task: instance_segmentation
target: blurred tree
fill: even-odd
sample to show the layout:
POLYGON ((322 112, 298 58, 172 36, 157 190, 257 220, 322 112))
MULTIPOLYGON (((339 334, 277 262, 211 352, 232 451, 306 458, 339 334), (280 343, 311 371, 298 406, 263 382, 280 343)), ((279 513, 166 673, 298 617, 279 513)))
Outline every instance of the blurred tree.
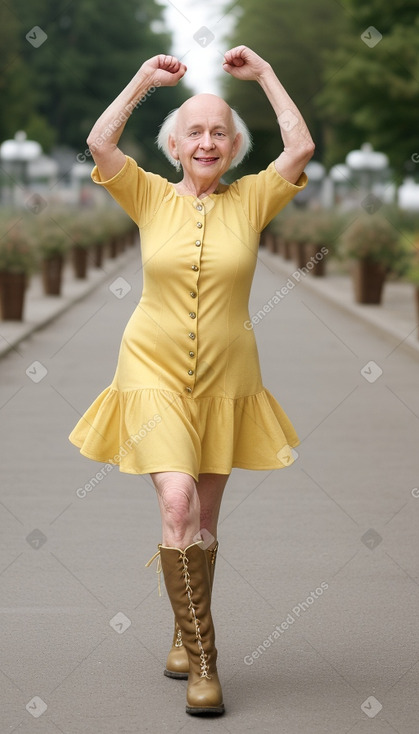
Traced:
MULTIPOLYGON (((161 7, 153 0, 121 0, 117 3, 104 3, 99 0, 87 0, 71 3, 65 0, 14 0, 10 55, 15 54, 20 68, 13 78, 16 91, 20 85, 30 93, 25 102, 27 115, 20 113, 19 125, 37 131, 37 137, 42 137, 42 131, 54 130, 57 143, 71 146, 79 153, 86 149, 85 140, 96 119, 127 83, 146 58, 171 49, 171 35, 164 31, 155 32, 153 28, 161 28, 161 7), (39 26, 47 35, 45 42, 37 48, 24 38, 34 26, 39 26)), ((124 148, 135 154, 144 166, 167 172, 167 166, 154 144, 158 128, 167 112, 181 103, 189 95, 182 82, 178 87, 159 89, 136 110, 124 133, 124 148)), ((16 128, 18 116, 17 112, 7 124, 16 128)), ((12 97, 17 93, 10 90, 11 79, 6 81, 8 92, 12 97)), ((48 144, 48 135, 44 134, 43 144, 48 144)))
POLYGON ((348 152, 366 141, 389 156, 391 164, 399 171, 415 168, 410 159, 412 154, 419 151, 417 112, 419 105, 419 20, 417 0, 395 0, 385 5, 379 0, 340 0, 348 13, 349 23, 347 31, 340 36, 338 49, 327 55, 325 76, 326 84, 318 99, 319 110, 329 130, 326 163, 331 164, 342 161, 348 152), (381 40, 376 31, 383 36, 381 40), (368 31, 371 26, 376 30, 368 31))
POLYGON ((42 145, 50 145, 54 137, 54 132, 48 125, 47 121, 36 113, 37 94, 30 81, 21 52, 21 28, 18 18, 7 4, 3 2, 0 6, 0 91, 2 102, 2 111, 0 115, 0 141, 12 137, 18 129, 25 129, 30 137, 33 126, 37 124, 37 138, 42 145))
MULTIPOLYGON (((303 114, 316 145, 316 158, 322 158, 325 141, 325 126, 315 103, 315 98, 323 83, 323 55, 326 49, 336 49, 340 32, 347 24, 346 17, 338 3, 327 0, 259 0, 242 0, 234 30, 227 42, 226 48, 242 44, 247 45, 269 62, 286 89, 303 114)), ((282 145, 277 123, 271 107, 258 84, 254 82, 243 82, 227 77, 223 80, 224 92, 229 102, 243 117, 250 128, 254 139, 254 151, 248 163, 243 163, 241 170, 250 171, 265 165, 279 155, 282 145)), ((235 2, 226 7, 235 12, 235 2)))

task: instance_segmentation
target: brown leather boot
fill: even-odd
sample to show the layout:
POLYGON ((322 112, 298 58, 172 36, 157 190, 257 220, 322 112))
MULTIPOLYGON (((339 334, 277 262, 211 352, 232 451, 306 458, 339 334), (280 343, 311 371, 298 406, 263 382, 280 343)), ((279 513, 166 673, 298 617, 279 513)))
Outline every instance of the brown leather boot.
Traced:
POLYGON ((221 686, 219 681, 216 667, 217 651, 215 647, 215 633, 210 609, 211 593, 210 575, 205 551, 201 548, 202 542, 193 544, 184 549, 172 548, 159 545, 161 566, 163 571, 167 592, 177 621, 181 630, 183 644, 188 655, 189 665, 186 712, 190 714, 223 714, 224 710, 221 686))
MULTIPOLYGON (((189 671, 189 662, 187 653, 182 641, 182 634, 180 628, 175 618, 174 633, 172 645, 167 658, 166 667, 164 671, 164 675, 178 679, 187 679, 189 671)), ((206 549, 204 552, 208 565, 210 577, 210 586, 212 591, 215 569, 215 565, 218 548, 218 540, 213 549, 206 549)))

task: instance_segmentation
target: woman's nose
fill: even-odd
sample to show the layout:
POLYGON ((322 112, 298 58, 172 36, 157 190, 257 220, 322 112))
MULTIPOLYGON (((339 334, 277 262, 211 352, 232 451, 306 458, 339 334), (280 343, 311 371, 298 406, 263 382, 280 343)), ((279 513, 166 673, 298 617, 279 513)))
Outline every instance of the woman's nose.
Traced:
POLYGON ((215 146, 214 145, 213 141, 209 132, 208 131, 203 133, 201 139, 200 143, 200 147, 204 149, 210 149, 215 146))

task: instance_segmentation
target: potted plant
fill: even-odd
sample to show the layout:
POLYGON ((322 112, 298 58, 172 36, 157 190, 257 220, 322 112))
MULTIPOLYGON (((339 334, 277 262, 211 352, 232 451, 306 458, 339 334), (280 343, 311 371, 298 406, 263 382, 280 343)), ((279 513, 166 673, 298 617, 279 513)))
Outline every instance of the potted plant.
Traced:
POLYGON ((0 316, 2 320, 23 320, 24 299, 29 277, 36 267, 36 256, 32 238, 25 221, 22 217, 5 221, 2 228, 3 234, 0 240, 0 316))
POLYGON ((119 224, 118 223, 120 219, 120 212, 116 209, 112 208, 103 213, 102 221, 104 228, 104 242, 108 244, 108 253, 110 258, 112 259, 116 258, 120 250, 119 242, 120 236, 119 224))
POLYGON ((127 233, 127 237, 128 245, 132 247, 136 244, 138 232, 138 226, 130 218, 126 217, 127 221, 126 229, 127 233))
POLYGON ((416 312, 416 318, 418 326, 417 331, 417 336, 419 340, 419 262, 414 270, 413 268, 408 274, 408 279, 413 283, 414 287, 414 292, 416 312))
POLYGON ((282 255, 286 259, 291 259, 291 252, 287 241, 284 236, 284 223, 289 215, 287 210, 281 212, 270 222, 268 227, 261 233, 261 244, 266 246, 269 250, 282 255))
POLYGON ((270 223, 261 233, 260 241, 260 245, 266 248, 267 251, 274 253, 277 251, 276 244, 276 235, 273 228, 270 223))
POLYGON ((310 212, 309 226, 307 230, 306 253, 309 261, 313 265, 310 272, 313 276, 321 277, 325 275, 326 271, 326 261, 331 255, 335 253, 337 240, 343 225, 342 217, 333 210, 318 209, 310 212))
POLYGON ((66 227, 66 221, 57 213, 51 215, 51 211, 48 217, 43 217, 38 220, 38 225, 36 229, 37 247, 41 260, 42 278, 44 293, 47 295, 60 295, 62 284, 62 276, 66 253, 69 249, 71 245, 71 239, 66 227))
POLYGON ((118 240, 118 252, 124 252, 130 241, 130 236, 132 221, 124 212, 119 212, 118 210, 115 220, 115 229, 117 234, 118 240))
POLYGON ((93 247, 93 266, 96 268, 101 268, 103 264, 104 257, 105 235, 103 232, 97 234, 93 247))
POLYGON ((295 263, 298 268, 303 268, 306 264, 307 260, 306 245, 309 235, 309 226, 310 212, 306 211, 296 211, 285 218, 282 227, 282 235, 287 244, 288 250, 295 263))
POLYGON ((281 211, 270 223, 269 227, 274 236, 274 250, 282 256, 286 260, 292 259, 292 241, 296 227, 298 223, 299 210, 291 203, 286 209, 281 211))
POLYGON ((408 268, 407 269, 406 276, 408 281, 414 285, 414 293, 416 312, 417 325, 418 323, 417 336, 419 340, 419 238, 416 236, 416 242, 413 243, 413 252, 411 249, 411 256, 408 268))
POLYGON ((85 279, 87 276, 88 260, 88 253, 94 242, 94 237, 92 219, 92 212, 86 213, 76 213, 73 220, 69 226, 69 232, 72 242, 71 252, 72 256, 72 261, 75 277, 78 279, 85 279))
POLYGON ((398 230, 381 214, 376 213, 371 215, 367 214, 359 216, 347 227, 340 240, 341 254, 354 260, 353 273, 353 278, 356 302, 366 304, 381 304, 384 283, 389 274, 400 275, 406 270, 407 260, 406 247, 401 243, 398 230))
POLYGON ((103 264, 105 247, 108 237, 107 214, 105 210, 98 210, 94 212, 94 219, 92 212, 92 217, 90 225, 90 229, 92 241, 91 243, 92 263, 95 268, 101 268, 103 264))

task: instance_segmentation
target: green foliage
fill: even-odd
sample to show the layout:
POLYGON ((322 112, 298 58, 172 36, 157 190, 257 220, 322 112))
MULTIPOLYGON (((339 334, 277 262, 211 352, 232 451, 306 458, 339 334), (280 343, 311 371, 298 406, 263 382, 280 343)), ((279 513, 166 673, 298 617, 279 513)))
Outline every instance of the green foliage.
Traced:
MULTIPOLYGON (((247 45, 269 62, 287 91, 302 113, 316 144, 316 157, 321 159, 326 141, 325 132, 326 126, 319 114, 315 100, 322 85, 323 57, 326 50, 336 50, 340 33, 346 26, 346 18, 339 4, 328 0, 260 0, 242 0, 236 26, 233 33, 226 43, 226 47, 242 44, 247 45)), ((243 163, 241 171, 251 172, 264 166, 279 155, 283 146, 275 115, 260 86, 255 82, 244 82, 233 79, 224 74, 224 89, 227 100, 239 113, 250 127, 254 140, 254 149, 248 160, 243 163)))
POLYGON ((85 249, 90 249, 96 243, 95 220, 91 211, 86 210, 81 212, 75 217, 68 221, 66 225, 66 230, 70 238, 73 247, 77 247, 85 249))
POLYGON ((58 255, 65 255, 72 244, 69 233, 67 230, 67 225, 70 220, 70 215, 68 210, 54 209, 49 207, 41 214, 31 218, 31 230, 35 241, 38 254, 41 259, 49 259, 58 255))
POLYGON ((402 231, 400 237, 400 244, 404 249, 406 253, 407 265, 405 275, 408 281, 419 287, 419 228, 417 225, 416 228, 402 231))
POLYGON ((0 271, 16 273, 23 273, 30 274, 36 269, 37 261, 34 240, 27 225, 27 219, 23 217, 15 217, 1 223, 2 235, 0 242, 0 271))
POLYGON ((309 211, 307 238, 307 243, 318 246, 326 246, 330 254, 337 252, 338 242, 347 225, 347 216, 335 210, 316 209, 318 210, 309 211))
POLYGON ((380 213, 397 229, 399 233, 410 234, 411 238, 414 234, 419 232, 419 212, 411 210, 402 210, 395 204, 383 206, 380 210, 380 213))
POLYGON ((419 257, 417 260, 411 263, 408 269, 406 274, 407 280, 412 283, 416 286, 419 287, 419 257))
POLYGON ((329 130, 326 164, 340 163, 349 151, 360 146, 365 140, 389 156, 390 162, 397 170, 407 169, 413 170, 414 166, 410 161, 411 155, 417 151, 417 112, 419 101, 419 19, 416 3, 406 0, 399 0, 386 4, 376 0, 370 0, 366 3, 361 0, 342 0, 342 6, 348 13, 348 29, 339 37, 339 48, 326 56, 325 87, 317 98, 320 111, 329 130), (370 47, 360 38, 371 25, 384 36, 374 47, 370 47))
POLYGON ((308 240, 310 229, 310 212, 306 210, 307 211, 296 211, 286 218, 282 226, 282 231, 281 233, 285 240, 291 243, 294 242, 301 244, 305 244, 308 240))
POLYGON ((286 216, 281 213, 270 224, 271 230, 289 242, 295 242, 317 246, 326 246, 330 254, 334 253, 337 249, 339 239, 347 224, 347 216, 332 210, 317 209, 309 210, 299 210, 295 208, 288 208, 286 216))
POLYGON ((343 257, 360 260, 369 260, 380 263, 387 271, 401 276, 406 272, 409 262, 409 255, 397 229, 381 214, 377 213, 373 215, 365 214, 354 219, 345 230, 340 240, 340 252, 343 257))
MULTIPOLYGON (((367 141, 388 155, 392 166, 398 171, 419 169, 411 160, 412 153, 419 153, 417 134, 417 111, 419 107, 419 16, 417 3, 412 0, 395 0, 391 3, 384 3, 380 0, 343 0, 334 3, 329 0, 242 0, 235 30, 227 43, 234 45, 244 43, 268 60, 305 118, 316 145, 316 156, 329 166, 343 161, 349 151, 358 148, 367 141), (370 47, 360 38, 371 25, 384 36, 374 47, 370 47)), ((255 138, 254 152, 242 170, 247 172, 260 168, 276 157, 282 148, 275 117, 262 91, 255 82, 245 83, 227 77, 224 86, 228 100, 247 121, 255 138)))
MULTIPOLYGON (((97 118, 119 93, 147 58, 170 50, 171 38, 170 33, 152 32, 153 23, 161 19, 161 8, 155 0, 121 0, 117 3, 104 3, 99 0, 87 0, 71 3, 66 0, 15 0, 9 9, 3 2, 0 7, 0 60, 5 71, 0 89, 4 94, 3 112, 0 121, 0 135, 2 139, 13 136, 17 129, 24 129, 33 137, 40 140, 46 150, 54 143, 69 145, 79 152, 86 150, 86 137, 97 118), (35 26, 39 26, 48 36, 45 42, 36 49, 24 37, 35 26)), ((168 172, 169 166, 154 145, 154 138, 165 115, 189 96, 183 83, 177 87, 157 90, 135 111, 124 133, 122 149, 135 154, 141 164, 159 172, 168 172)))
POLYGON ((36 104, 36 96, 30 82, 27 68, 22 58, 21 48, 23 44, 22 39, 23 30, 19 21, 12 9, 4 1, 0 6, 0 93, 2 101, 2 110, 0 116, 0 141, 12 137, 16 131, 25 127, 31 116, 31 112, 36 104))
POLYGON ((80 247, 84 249, 90 249, 96 244, 104 244, 113 237, 120 237, 125 235, 132 231, 132 220, 121 210, 117 206, 106 209, 101 208, 87 209, 73 212, 72 215, 61 221, 61 225, 70 241, 70 245, 80 247))
POLYGON ((0 210, 0 271, 32 273, 38 269, 41 261, 60 255, 65 255, 75 246, 90 250, 95 244, 106 243, 111 238, 124 236, 132 231, 133 224, 131 219, 118 207, 84 209, 86 210, 49 206, 40 214, 20 213, 10 210, 0 210))

